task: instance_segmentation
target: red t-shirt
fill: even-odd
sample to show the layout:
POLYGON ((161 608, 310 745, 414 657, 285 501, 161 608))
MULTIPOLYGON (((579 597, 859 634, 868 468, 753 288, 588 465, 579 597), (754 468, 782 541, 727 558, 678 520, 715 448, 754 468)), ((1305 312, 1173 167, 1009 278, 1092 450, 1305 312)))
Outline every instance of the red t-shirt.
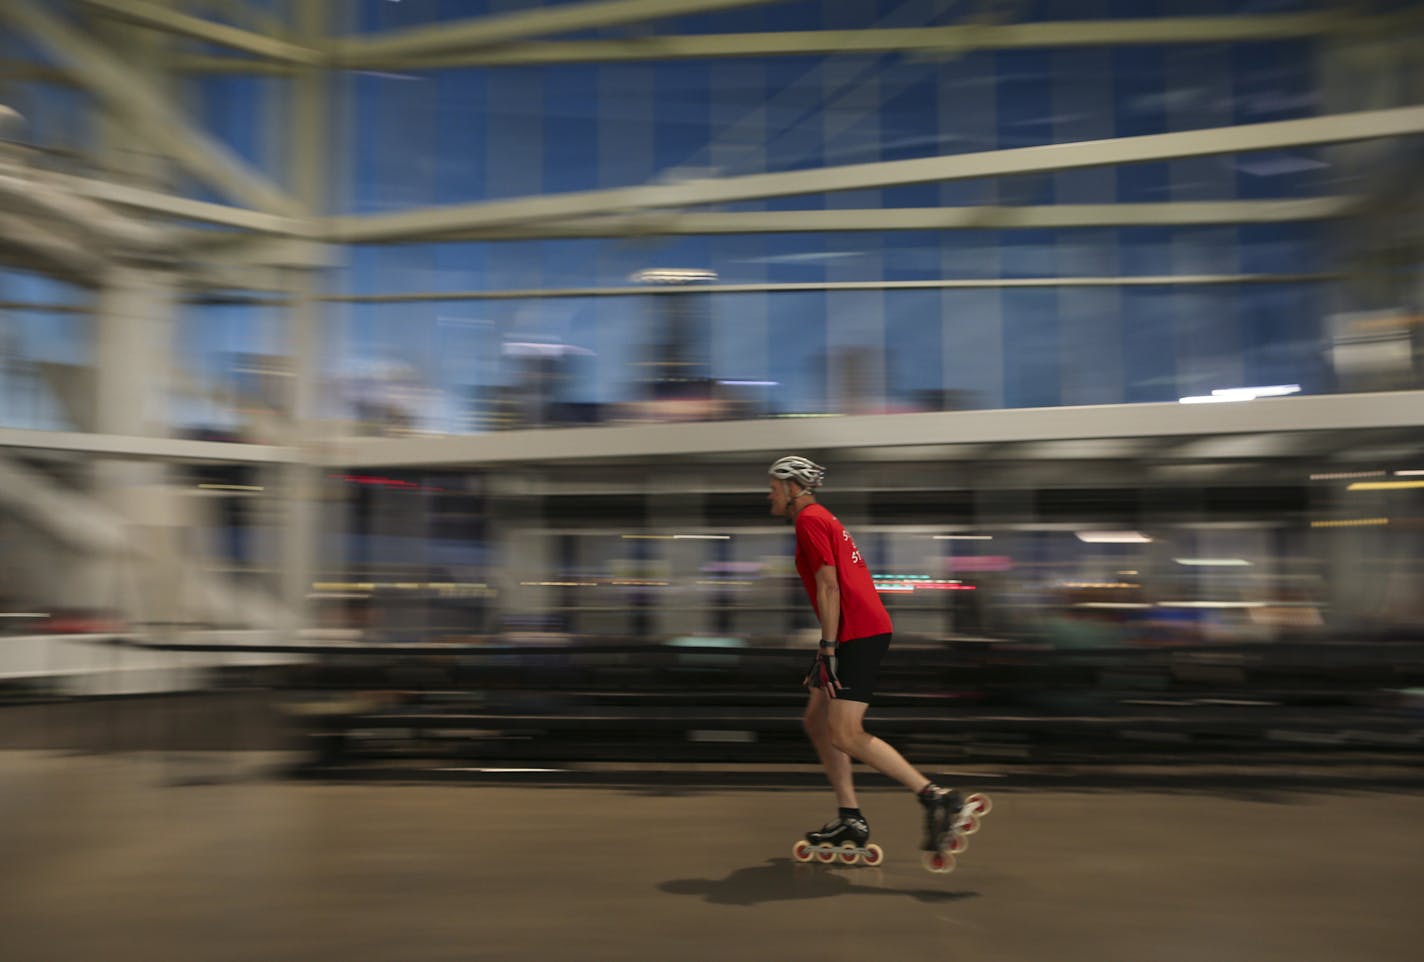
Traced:
POLYGON ((850 535, 832 513, 819 504, 812 504, 801 510, 795 517, 797 544, 795 564, 809 598, 818 615, 815 574, 823 565, 835 566, 840 596, 840 620, 837 641, 848 641, 893 632, 892 622, 874 586, 872 574, 850 535))

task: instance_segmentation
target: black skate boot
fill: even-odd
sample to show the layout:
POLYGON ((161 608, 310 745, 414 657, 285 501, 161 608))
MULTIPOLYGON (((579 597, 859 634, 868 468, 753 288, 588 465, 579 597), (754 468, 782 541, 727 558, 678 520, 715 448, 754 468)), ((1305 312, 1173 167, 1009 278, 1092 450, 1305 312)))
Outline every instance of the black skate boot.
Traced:
POLYGON ((919 792, 918 796, 925 813, 925 833, 922 843, 924 867, 935 873, 945 873, 953 870, 956 862, 955 856, 968 850, 968 837, 979 830, 981 818, 991 810, 992 804, 989 796, 977 792, 963 799, 957 791, 943 789, 931 783, 919 792))
POLYGON ((864 846, 870 835, 868 823, 864 818, 853 816, 838 816, 819 830, 814 830, 806 834, 806 840, 812 845, 824 845, 839 846, 846 842, 850 842, 857 846, 864 846))
POLYGON ((793 857, 798 862, 818 861, 827 864, 838 862, 844 865, 864 864, 870 866, 880 865, 885 855, 879 845, 868 844, 870 832, 867 821, 863 817, 839 815, 819 830, 808 832, 803 840, 798 840, 793 847, 793 857))
POLYGON ((958 818, 963 808, 963 801, 958 791, 943 789, 930 784, 917 795, 925 813, 925 832, 921 847, 925 852, 935 852, 946 848, 954 832, 958 818))

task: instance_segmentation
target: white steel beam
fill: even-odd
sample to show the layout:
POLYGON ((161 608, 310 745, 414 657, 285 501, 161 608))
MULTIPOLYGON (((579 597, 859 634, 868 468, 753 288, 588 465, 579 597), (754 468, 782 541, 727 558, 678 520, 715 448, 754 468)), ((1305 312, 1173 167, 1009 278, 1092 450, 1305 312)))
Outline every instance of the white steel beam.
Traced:
POLYGON ((761 212, 649 212, 635 215, 586 218, 457 232, 438 239, 448 241, 726 234, 1040 228, 1078 228, 1124 226, 1168 226, 1306 221, 1345 217, 1360 204, 1357 198, 1345 196, 1284 200, 1141 203, 999 207, 849 209, 761 212))
POLYGON ((543 220, 699 206, 760 199, 973 178, 1000 177, 1099 166, 1410 135, 1424 132, 1424 105, 1283 121, 923 158, 559 194, 431 208, 388 214, 334 218, 328 222, 328 238, 340 242, 385 242, 430 237, 479 228, 522 225, 543 220))
POLYGON ((1235 17, 1190 17, 939 26, 853 30, 786 31, 730 34, 654 36, 567 41, 532 41, 504 44, 496 48, 477 47, 454 53, 395 54, 379 49, 346 53, 343 64, 350 67, 396 69, 430 69, 467 66, 499 66, 749 57, 879 54, 897 52, 937 55, 972 50, 1195 43, 1224 43, 1287 39, 1322 35, 1350 22, 1339 12, 1235 17))
POLYGON ((321 64, 323 57, 318 51, 272 37, 195 17, 143 0, 79 0, 85 5, 113 17, 142 26, 247 52, 269 60, 313 66, 321 64))
POLYGON ((22 449, 87 454, 106 458, 184 462, 283 463, 300 460, 300 452, 295 449, 276 446, 64 431, 41 431, 0 427, 0 449, 22 449))
POLYGON ((328 49, 332 62, 343 66, 374 61, 383 58, 419 56, 474 49, 515 40, 726 9, 765 4, 776 0, 597 0, 586 2, 439 23, 363 38, 345 38, 332 42, 328 49))
POLYGON ((819 449, 867 449, 880 447, 1025 442, 1097 438, 1183 438, 1260 432, 1424 427, 1424 390, 1386 393, 1260 399, 1234 404, 1200 405, 1157 403, 962 412, 946 412, 575 428, 550 428, 483 435, 410 439, 345 439, 328 446, 322 454, 326 466, 355 468, 480 465, 630 457, 650 458, 727 453, 819 449))
POLYGON ((195 175, 216 186, 237 201, 271 212, 283 213, 290 210, 293 202, 274 184, 250 168, 218 141, 187 123, 181 112, 169 104, 160 92, 99 43, 79 33, 29 0, 9 0, 0 6, 0 18, 7 18, 62 62, 90 90, 120 116, 124 116, 143 129, 161 149, 195 175))
POLYGON ((64 182, 44 171, 0 162, 0 205, 9 213, 36 218, 36 230, 59 228, 98 252, 119 255, 169 258, 173 255, 176 239, 173 232, 143 221, 124 216, 104 206, 70 192, 64 182))
MULTIPOLYGON (((894 281, 883 280, 834 282, 669 285, 563 288, 546 288, 458 291, 429 291, 383 294, 325 295, 318 300, 329 303, 399 303, 623 297, 677 297, 713 294, 788 293, 826 291, 860 291, 968 289, 1199 286, 1255 284, 1318 283, 1338 279, 1338 274, 1305 273, 1301 274, 1136 275, 945 279, 894 281)), ((280 299, 256 298, 251 303, 270 305, 283 303, 280 299)))
POLYGON ((104 255, 73 237, 60 236, 33 221, 0 211, 0 263, 42 273, 55 273, 74 283, 92 284, 94 278, 101 274, 106 262, 104 255))
MULTIPOLYGON (((247 0, 198 0, 193 4, 198 11, 226 18, 235 24, 240 24, 250 30, 270 36, 286 33, 290 29, 282 16, 247 0)), ((271 5, 276 9, 281 10, 289 5, 284 3, 271 5)))
POLYGON ((1344 395, 1299 396, 1214 405, 1158 403, 1005 410, 659 424, 608 427, 550 428, 483 435, 392 439, 348 438, 305 452, 295 448, 176 439, 0 428, 0 448, 91 454, 108 458, 181 462, 283 463, 302 462, 331 466, 376 467, 458 465, 741 452, 807 448, 854 449, 905 446, 982 444, 1098 438, 1180 438, 1281 431, 1351 431, 1378 428, 1424 428, 1424 390, 1344 395))
MULTIPOLYGON (((1141 275, 944 279, 905 281, 874 281, 645 286, 428 291, 381 294, 321 295, 315 299, 323 303, 393 304, 406 303, 641 297, 674 297, 713 294, 778 293, 845 291, 1096 288, 1101 287, 1223 286, 1235 285, 1324 283, 1338 280, 1341 275, 1328 273, 1305 273, 1301 274, 1141 275)), ((267 288, 254 278, 251 269, 235 268, 234 283, 226 283, 213 271, 196 278, 210 286, 252 290, 267 288)), ((220 294, 215 297, 222 303, 274 307, 292 304, 292 298, 220 294)), ((208 298, 198 294, 187 299, 194 303, 208 302, 208 298)), ((46 309, 41 305, 11 304, 18 308, 46 309)))
MULTIPOLYGON (((928 56, 974 50, 1268 41, 1319 36, 1344 28, 1369 34, 1404 26, 1419 13, 1408 11, 1393 15, 1352 16, 1338 12, 1227 17, 1188 17, 872 29, 856 31, 783 31, 735 34, 678 35, 565 41, 517 41, 448 54, 347 54, 342 67, 377 69, 422 69, 751 57, 876 54, 895 51, 928 56)), ((288 73, 293 62, 180 53, 174 60, 176 70, 195 73, 288 73)), ((63 75, 38 65, 10 64, 0 70, 0 75, 13 79, 62 79, 63 75)), ((117 7, 121 0, 101 0, 117 7)))
POLYGON ((39 302, 4 300, 0 300, 0 310, 19 310, 43 313, 70 314, 87 314, 92 309, 87 305, 80 305, 39 302))
POLYGON ((0 506, 63 543, 83 551, 108 555, 122 553, 128 543, 122 521, 101 505, 77 492, 66 490, 44 474, 10 457, 0 447, 0 506))
POLYGON ((50 178, 66 186, 78 195, 117 206, 157 214, 176 219, 240 228, 257 233, 282 236, 305 236, 309 229, 305 221, 297 218, 186 198, 118 183, 50 173, 50 178))

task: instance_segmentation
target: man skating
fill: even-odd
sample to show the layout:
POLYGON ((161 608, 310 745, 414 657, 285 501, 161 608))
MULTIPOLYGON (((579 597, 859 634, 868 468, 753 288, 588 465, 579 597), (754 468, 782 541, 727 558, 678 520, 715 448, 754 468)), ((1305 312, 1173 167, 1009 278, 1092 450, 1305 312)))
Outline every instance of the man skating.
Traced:
POLYGON ((821 638, 814 664, 802 683, 810 690, 803 723, 837 798, 838 816, 805 838, 812 845, 841 846, 848 842, 863 850, 869 838, 869 826, 858 805, 851 768, 852 759, 861 761, 914 791, 926 815, 923 849, 936 853, 951 837, 964 804, 958 792, 942 789, 907 762, 895 748, 864 730, 863 719, 873 697, 880 664, 892 640, 893 624, 875 588, 871 571, 851 536, 834 515, 817 501, 815 492, 824 479, 825 469, 804 457, 790 456, 774 461, 769 470, 770 514, 793 521, 796 533, 796 567, 821 626, 821 638))

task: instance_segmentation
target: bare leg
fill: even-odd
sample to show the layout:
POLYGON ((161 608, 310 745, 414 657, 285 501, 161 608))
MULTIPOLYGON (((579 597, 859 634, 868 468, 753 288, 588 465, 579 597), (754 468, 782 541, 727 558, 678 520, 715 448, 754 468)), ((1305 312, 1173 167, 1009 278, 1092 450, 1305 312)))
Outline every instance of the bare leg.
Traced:
POLYGON ((900 782, 912 791, 918 792, 931 781, 908 763, 898 751, 882 740, 866 732, 863 727, 863 718, 868 707, 867 703, 840 699, 827 699, 820 690, 814 690, 813 698, 818 695, 826 703, 832 749, 869 765, 883 774, 900 782))
POLYGON ((838 806, 846 808, 858 808, 853 782, 850 756, 835 747, 828 707, 832 702, 820 688, 812 688, 803 720, 804 727, 817 752, 836 797, 838 806))

